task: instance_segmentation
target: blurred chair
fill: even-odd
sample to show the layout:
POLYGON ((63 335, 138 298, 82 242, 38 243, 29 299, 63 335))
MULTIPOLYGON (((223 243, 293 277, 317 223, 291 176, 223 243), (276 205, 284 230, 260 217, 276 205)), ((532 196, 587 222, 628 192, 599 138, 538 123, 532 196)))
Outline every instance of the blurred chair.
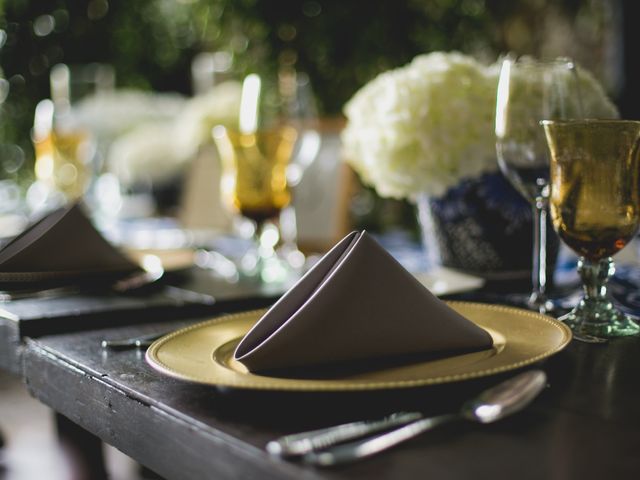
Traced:
POLYGON ((224 50, 214 52, 201 52, 194 57, 191 64, 191 73, 193 98, 189 107, 193 114, 186 113, 190 118, 199 119, 200 127, 191 130, 204 130, 205 138, 191 137, 190 142, 199 144, 187 169, 183 183, 178 218, 181 225, 188 229, 211 230, 219 232, 229 232, 232 227, 232 216, 222 205, 220 188, 221 166, 218 152, 210 137, 210 128, 228 113, 223 110, 229 107, 221 99, 213 88, 228 80, 232 80, 232 55, 224 50), (216 113, 214 110, 220 108, 224 111, 216 113), (205 108, 211 111, 197 111, 205 108))
POLYGON ((320 121, 319 130, 321 137, 319 150, 314 161, 310 163, 295 190, 293 201, 297 227, 297 240, 301 250, 311 252, 325 251, 352 229, 349 217, 349 204, 354 183, 352 171, 342 160, 340 134, 345 124, 343 118, 325 118, 320 121))
POLYGON ((206 144, 201 147, 188 168, 183 187, 180 209, 178 216, 181 225, 185 228, 227 232, 231 230, 232 220, 228 211, 222 206, 220 186, 221 167, 216 148, 214 144, 206 144))

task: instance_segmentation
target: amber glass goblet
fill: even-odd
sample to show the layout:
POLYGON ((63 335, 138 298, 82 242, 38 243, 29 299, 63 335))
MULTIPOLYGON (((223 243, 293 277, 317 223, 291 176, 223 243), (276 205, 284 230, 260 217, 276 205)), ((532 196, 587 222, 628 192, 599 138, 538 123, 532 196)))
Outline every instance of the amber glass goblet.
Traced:
POLYGON ((276 255, 276 247, 281 238, 276 226, 281 210, 291 203, 291 193, 287 173, 299 136, 295 124, 287 113, 285 100, 279 89, 271 85, 255 73, 244 78, 238 128, 217 124, 212 133, 222 164, 221 191, 223 203, 231 212, 251 221, 254 226, 253 247, 241 260, 240 272, 249 277, 256 277, 267 283, 284 281, 288 275, 286 264, 276 255))
POLYGON ((612 120, 581 120, 557 121, 543 120, 543 124, 551 155, 550 183, 551 187, 550 208, 553 226, 565 244, 579 255, 578 270, 583 283, 584 297, 574 309, 560 319, 568 324, 576 334, 607 338, 639 334, 640 327, 628 316, 615 307, 607 294, 607 281, 615 271, 612 256, 625 247, 634 237, 640 224, 640 198, 639 191, 640 163, 640 121, 612 120))

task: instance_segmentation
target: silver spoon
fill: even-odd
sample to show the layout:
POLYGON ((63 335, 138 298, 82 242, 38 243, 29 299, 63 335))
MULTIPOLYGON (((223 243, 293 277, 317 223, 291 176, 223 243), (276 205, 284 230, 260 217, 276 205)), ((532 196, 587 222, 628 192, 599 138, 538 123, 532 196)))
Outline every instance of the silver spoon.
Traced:
MULTIPOLYGON (((269 442, 266 446, 267 451, 273 455, 285 457, 300 456, 314 451, 321 450, 334 445, 398 426, 404 425, 425 417, 421 412, 397 412, 381 419, 351 422, 320 429, 287 435, 269 442)), ((532 382, 538 381, 543 372, 537 370, 523 374, 532 382)), ((513 379, 493 388, 504 388, 505 384, 509 385, 519 377, 513 379)))
POLYGON ((483 392, 477 397, 466 402, 458 413, 448 414, 417 420, 404 426, 374 437, 352 442, 317 452, 311 452, 303 456, 303 460, 307 463, 319 466, 332 466, 350 462, 368 457, 412 438, 439 425, 456 420, 468 420, 481 423, 491 423, 519 411, 526 406, 539 394, 546 384, 546 374, 540 370, 531 370, 518 375, 483 392))

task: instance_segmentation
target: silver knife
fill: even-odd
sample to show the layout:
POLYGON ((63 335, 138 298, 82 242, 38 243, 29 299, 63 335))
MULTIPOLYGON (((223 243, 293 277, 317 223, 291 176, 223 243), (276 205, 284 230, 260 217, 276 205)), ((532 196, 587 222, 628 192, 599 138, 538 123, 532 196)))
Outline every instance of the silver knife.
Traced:
POLYGON ((341 442, 359 437, 411 422, 424 416, 419 412, 398 412, 381 419, 373 420, 358 421, 284 436, 269 442, 266 446, 267 451, 273 455, 287 457, 304 455, 312 451, 325 448, 341 442))

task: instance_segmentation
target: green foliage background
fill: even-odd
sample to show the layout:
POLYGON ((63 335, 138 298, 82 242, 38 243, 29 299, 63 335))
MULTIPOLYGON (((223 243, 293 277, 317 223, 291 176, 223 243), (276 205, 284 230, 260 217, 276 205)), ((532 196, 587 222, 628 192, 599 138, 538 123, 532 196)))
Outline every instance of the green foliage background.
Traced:
POLYGON ((0 106, 0 143, 15 143, 25 151, 26 166, 30 165, 32 150, 29 134, 36 102, 49 96, 48 74, 52 66, 62 62, 69 64, 104 62, 114 66, 118 86, 191 93, 190 63, 197 52, 223 50, 233 54, 235 70, 275 69, 280 64, 290 64, 310 75, 323 114, 336 116, 356 90, 380 72, 405 64, 418 54, 436 50, 458 50, 492 62, 499 54, 508 50, 538 55, 558 52, 572 55, 595 72, 614 89, 606 77, 605 53, 601 51, 611 24, 611 11, 606 0, 401 0, 135 0, 0 0, 0 78, 8 88, 8 96, 0 106), (556 21, 552 30, 541 28, 556 21), (559 46, 554 44, 555 35, 560 35, 559 46))

